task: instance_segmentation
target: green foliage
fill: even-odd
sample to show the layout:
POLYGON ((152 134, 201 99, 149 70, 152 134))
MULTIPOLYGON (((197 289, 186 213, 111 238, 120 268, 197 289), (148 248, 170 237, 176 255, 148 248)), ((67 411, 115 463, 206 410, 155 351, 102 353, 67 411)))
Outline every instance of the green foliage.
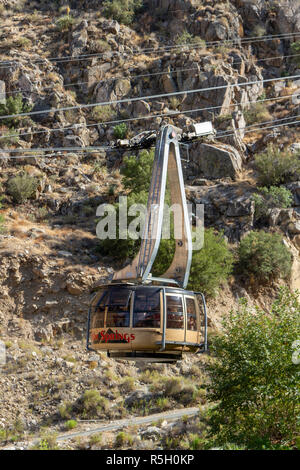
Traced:
POLYGON ((251 32, 251 36, 254 37, 261 37, 266 35, 267 33, 266 26, 262 24, 256 24, 251 32))
POLYGON ((111 49, 111 45, 104 40, 100 39, 93 41, 91 45, 93 52, 97 52, 101 53, 112 50, 111 49))
POLYGON ((177 36, 176 40, 176 44, 180 45, 183 44, 189 44, 193 42, 193 35, 191 34, 186 30, 177 36))
POLYGON ((71 15, 67 14, 62 16, 56 21, 56 25, 59 30, 63 32, 65 31, 69 31, 72 27, 75 21, 75 20, 71 15))
POLYGON ((208 362, 207 367, 211 383, 209 390, 209 399, 217 404, 210 416, 211 432, 215 435, 217 443, 222 445, 227 442, 246 445, 248 449, 270 448, 275 442, 281 447, 289 448, 286 444, 296 436, 300 409, 299 395, 300 367, 292 362, 293 342, 299 338, 300 320, 299 293, 293 293, 283 287, 272 307, 271 313, 267 314, 257 308, 255 312, 243 301, 238 311, 230 313, 223 321, 222 333, 216 336, 211 348, 216 360, 208 362))
POLYGON ((67 430, 71 430, 75 428, 76 426, 77 428, 77 421, 75 420, 71 420, 73 419, 69 420, 65 423, 65 426, 67 430))
POLYGON ((300 53, 300 41, 297 41, 293 43, 292 42, 291 47, 294 53, 300 53))
POLYGON ((59 408, 59 413, 61 417, 61 418, 65 419, 70 418, 72 411, 72 404, 70 403, 63 403, 59 408))
MULTIPOLYGON (((102 255, 111 256, 119 261, 123 261, 129 258, 133 258, 138 251, 140 246, 140 239, 136 240, 131 238, 125 239, 121 239, 120 236, 119 226, 117 223, 117 228, 116 239, 108 239, 100 240, 99 246, 99 250, 102 255)), ((148 194, 146 191, 142 191, 138 193, 132 193, 128 196, 127 201, 128 209, 134 204, 147 204, 148 194)), ((119 203, 114 205, 116 209, 116 220, 119 221, 119 203)), ((135 216, 128 216, 128 226, 135 218, 135 216)))
POLYGON ((26 50, 30 49, 32 46, 32 41, 28 38, 24 37, 20 37, 15 40, 14 45, 17 47, 19 47, 26 50))
POLYGON ((8 428, 6 428, 0 427, 0 445, 1 443, 10 442, 14 442, 22 439, 22 438, 24 434, 24 424, 18 419, 16 419, 13 424, 13 425, 8 428))
POLYGON ((259 174, 258 176, 259 182, 262 186, 269 186, 283 184, 297 179, 300 175, 300 160, 298 155, 287 151, 281 151, 271 144, 270 144, 265 151, 259 154, 255 158, 255 164, 259 174))
POLYGON ((89 443, 91 446, 96 445, 100 445, 102 441, 102 434, 100 433, 96 433, 98 434, 93 434, 90 439, 89 442, 89 443))
POLYGON ((1 141, 0 141, 3 146, 7 145, 11 145, 17 143, 18 143, 19 139, 18 135, 18 131, 17 131, 13 128, 1 135, 1 141))
POLYGON ((55 434, 49 434, 42 438, 39 443, 30 449, 31 450, 41 450, 45 451, 54 450, 58 450, 57 440, 57 435, 55 434))
POLYGON ((192 261, 188 287, 189 288, 196 291, 200 290, 208 296, 214 296, 217 292, 218 288, 222 282, 226 281, 232 270, 234 259, 232 252, 229 250, 228 246, 221 233, 216 234, 212 228, 205 230, 204 237, 204 247, 198 251, 194 251, 192 261))
POLYGON ((201 37, 194 36, 191 34, 186 30, 185 29, 182 33, 177 35, 176 40, 176 44, 179 45, 191 44, 195 44, 195 46, 201 46, 205 49, 206 45, 205 41, 200 38, 201 37))
POLYGON ((103 397, 101 397, 99 391, 93 389, 85 391, 83 396, 81 400, 82 404, 82 408, 83 416, 93 418, 100 415, 104 411, 108 410, 108 401, 103 397))
POLYGON ((115 138, 119 139, 123 139, 127 136, 128 130, 127 125, 124 123, 120 123, 114 127, 114 134, 115 138))
MULTIPOLYGON (((211 228, 204 233, 204 245, 202 249, 193 251, 193 255, 188 287, 195 290, 202 290, 208 295, 214 296, 220 283, 226 280, 232 269, 233 261, 233 256, 227 247, 226 243, 221 234, 216 235, 211 228)), ((153 266, 153 275, 158 276, 167 270, 171 263, 175 252, 175 241, 172 232, 170 239, 162 239, 159 249, 157 257, 153 266)), ((172 231, 172 223, 171 228, 172 231)))
MULTIPOLYGON (((297 41, 293 43, 292 42, 291 47, 293 55, 297 55, 300 54, 300 41, 297 41)), ((293 58, 294 61, 299 67, 300 63, 300 57, 298 56, 293 58)))
MULTIPOLYGON (((28 104, 23 102, 22 94, 17 94, 15 97, 11 96, 7 98, 5 103, 0 103, 0 116, 13 115, 30 112, 32 108, 32 106, 28 104)), ((22 115, 21 117, 16 116, 14 117, 7 118, 0 121, 4 124, 10 127, 19 124, 22 119, 22 115)))
POLYGON ((38 180, 34 177, 32 177, 25 173, 26 174, 15 176, 9 180, 7 186, 7 190, 8 194, 12 196, 14 202, 18 204, 22 203, 29 199, 33 196, 37 189, 38 185, 38 180))
POLYGON ((117 447, 121 447, 127 445, 132 445, 133 443, 133 437, 129 434, 122 431, 117 434, 115 443, 117 447))
POLYGON ((284 187, 271 186, 270 188, 264 187, 258 188, 260 192, 253 195, 253 199, 255 203, 255 215, 257 219, 267 216, 268 210, 272 208, 287 208, 291 206, 293 201, 293 197, 291 191, 290 191, 284 187))
POLYGON ((103 3, 104 11, 104 15, 108 18, 112 18, 117 21, 124 24, 129 25, 131 24, 134 18, 136 12, 143 4, 142 0, 105 0, 103 3))
POLYGON ((93 120, 103 122, 111 120, 115 118, 116 116, 116 112, 110 105, 106 105, 102 106, 99 105, 94 107, 92 113, 92 118, 93 120))
POLYGON ((247 123, 248 124, 253 124, 271 120, 272 118, 271 114, 270 113, 267 108, 266 104, 261 102, 257 102, 244 112, 244 116, 247 123))
POLYGON ((290 275, 292 262, 292 256, 289 250, 283 243, 282 237, 278 234, 274 234, 268 233, 262 230, 263 231, 254 231, 245 236, 240 243, 238 251, 239 257, 239 268, 242 273, 248 277, 251 277, 261 283, 267 283, 275 279, 282 278, 286 278, 290 275))
POLYGON ((197 450, 201 449, 201 446, 202 442, 201 437, 196 434, 193 434, 189 435, 189 449, 193 450, 197 450))
POLYGON ((151 178, 153 162, 154 160, 154 151, 141 150, 137 159, 135 156, 126 157, 124 160, 124 164, 121 170, 123 177, 123 183, 125 188, 130 190, 134 192, 147 191, 149 190, 151 178))

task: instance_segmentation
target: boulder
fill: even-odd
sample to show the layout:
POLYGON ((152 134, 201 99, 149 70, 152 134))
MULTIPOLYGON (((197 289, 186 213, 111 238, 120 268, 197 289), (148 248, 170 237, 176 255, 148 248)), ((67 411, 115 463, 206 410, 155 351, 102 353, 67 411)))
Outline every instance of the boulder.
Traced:
POLYGON ((53 329, 51 325, 47 325, 46 327, 39 328, 35 330, 34 336, 36 341, 45 341, 50 342, 53 337, 53 329))
MULTIPOLYGON (((248 231, 253 229, 254 219, 254 212, 255 208, 252 196, 254 189, 249 185, 240 183, 230 184, 222 183, 210 186, 187 186, 187 198, 193 204, 204 204, 204 211, 205 227, 213 226, 219 230, 224 230, 224 233, 230 242, 235 242, 240 240, 248 231)), ((196 208, 194 205, 193 212, 196 213, 196 208)))
POLYGON ((96 102, 109 101, 113 101, 124 97, 130 93, 131 87, 131 83, 129 79, 117 79, 113 81, 108 82, 107 80, 102 80, 95 89, 94 93, 96 96, 96 102))
POLYGON ((152 10, 159 9, 160 11, 177 10, 186 10, 190 7, 193 0, 149 0, 149 7, 150 11, 152 10))
POLYGON ((300 234, 298 235, 297 235, 293 238, 293 242, 296 247, 300 253, 300 234))
POLYGON ((283 34, 297 32, 300 30, 300 5, 299 0, 279 0, 279 4, 277 8, 277 14, 276 23, 278 28, 278 32, 283 34))
POLYGON ((196 171, 195 176, 202 176, 209 179, 215 179, 227 177, 234 179, 236 179, 237 174, 242 170, 242 159, 238 151, 232 146, 224 144, 206 144, 197 142, 192 144, 190 153, 192 165, 196 171))
POLYGON ((68 291, 71 295, 79 295, 83 292, 83 288, 79 286, 75 282, 71 281, 69 281, 68 283, 67 281, 66 287, 68 291))
POLYGON ((113 20, 109 21, 104 21, 102 24, 102 29, 107 32, 116 35, 118 35, 120 31, 120 25, 117 21, 113 20))
MULTIPOLYGON (((291 191, 293 195, 294 200, 292 205, 297 207, 300 206, 300 181, 296 181, 298 182, 293 182, 286 185, 287 189, 291 191)), ((298 145, 300 145, 299 143, 298 145)))
POLYGON ((70 44, 71 55, 73 56, 77 56, 81 54, 83 54, 82 53, 86 47, 88 39, 88 35, 87 30, 88 24, 86 20, 83 20, 76 28, 72 34, 71 45, 70 44))
POLYGON ((299 235, 300 233, 300 221, 296 221, 294 222, 290 222, 287 227, 290 234, 295 235, 299 235))
POLYGON ((111 64, 108 62, 104 62, 103 64, 95 66, 90 67, 86 72, 85 77, 85 81, 87 81, 87 89, 89 90, 96 85, 99 81, 103 80, 104 77, 106 72, 111 68, 111 64))
MULTIPOLYGON (((299 143, 297 142, 298 143, 293 143, 289 146, 289 150, 293 153, 300 153, 300 141, 299 143)), ((299 188, 300 186, 300 181, 299 183, 299 188)))
POLYGON ((136 117, 149 115, 147 114, 150 113, 150 106, 148 102, 141 100, 142 101, 138 101, 134 102, 133 107, 133 116, 136 117))
POLYGON ((166 74, 164 75, 163 75, 161 80, 162 80, 163 91, 166 93, 174 93, 178 91, 177 88, 176 84, 171 74, 166 74))
POLYGON ((141 435, 142 439, 153 439, 155 440, 160 438, 162 433, 161 429, 155 426, 149 426, 145 431, 141 432, 141 435))
POLYGON ((299 88, 293 93, 292 98, 292 104, 295 105, 299 105, 300 103, 300 88, 299 88))

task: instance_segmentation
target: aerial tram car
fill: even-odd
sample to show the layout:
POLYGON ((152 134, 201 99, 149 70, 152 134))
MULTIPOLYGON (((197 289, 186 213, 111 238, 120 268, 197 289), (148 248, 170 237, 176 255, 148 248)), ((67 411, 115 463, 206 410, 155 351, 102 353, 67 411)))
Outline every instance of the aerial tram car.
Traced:
POLYGON ((205 299, 203 293, 186 290, 192 258, 192 237, 186 200, 178 140, 175 129, 170 124, 161 128, 156 144, 155 155, 142 239, 139 253, 129 265, 115 273, 111 283, 97 287, 91 302, 88 318, 87 345, 88 350, 99 352, 105 350, 110 358, 129 360, 142 360, 150 362, 175 362, 181 359, 183 352, 199 353, 207 350, 207 316, 205 299), (164 202, 168 175, 171 204, 178 204, 182 210, 180 238, 175 238, 175 253, 171 265, 161 277, 152 277, 151 270, 157 255, 162 234, 164 202))

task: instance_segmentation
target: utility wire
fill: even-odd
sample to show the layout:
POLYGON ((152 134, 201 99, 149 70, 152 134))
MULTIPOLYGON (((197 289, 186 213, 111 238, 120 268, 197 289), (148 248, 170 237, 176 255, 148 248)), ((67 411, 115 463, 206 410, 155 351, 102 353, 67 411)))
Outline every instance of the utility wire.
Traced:
MULTIPOLYGON (((4 157, 0 156, 0 160, 16 159, 15 160, 26 158, 47 158, 51 157, 59 158, 57 157, 64 158, 70 158, 66 155, 49 154, 51 155, 32 155, 12 156, 4 157)), ((260 131, 272 129, 280 127, 284 127, 292 125, 300 125, 300 120, 294 121, 289 123, 285 123, 261 128, 258 128, 260 131)), ((219 139, 225 137, 234 136, 236 135, 235 131, 230 134, 224 135, 214 137, 214 140, 219 139)), ((106 150, 121 150, 126 151, 129 149, 121 149, 110 147, 99 147, 99 149, 106 150)), ((248 131, 246 126, 245 129, 245 133, 253 132, 256 129, 249 129, 248 131)), ((81 150, 77 152, 77 155, 81 153, 82 153, 82 149, 79 149, 81 150)))
MULTIPOLYGON (((156 72, 144 74, 133 74, 128 75, 116 76, 110 78, 107 80, 127 78, 133 79, 142 78, 146 78, 154 76, 171 75, 176 73, 185 72, 196 71, 201 72, 197 66, 192 68, 184 68, 167 71, 156 72)), ((74 86, 85 85, 91 83, 88 81, 84 81, 82 82, 76 82, 68 84, 62 84, 59 82, 53 82, 52 86, 44 87, 43 90, 53 89, 53 85, 60 85, 64 88, 74 86)), ((300 57, 300 54, 293 54, 291 55, 285 55, 270 57, 259 59, 254 58, 255 62, 272 60, 288 58, 296 57, 300 57)), ((23 88, 17 89, 17 90, 5 92, 10 95, 15 94, 22 92, 33 93, 23 88)), ((243 59, 245 60, 231 62, 230 65, 236 65, 241 63, 244 61, 249 63, 252 59, 243 59)))
POLYGON ((223 89, 235 87, 239 87, 248 86, 260 83, 267 83, 277 81, 283 81, 300 78, 300 75, 294 75, 292 76, 268 79, 257 80, 248 82, 238 83, 223 85, 215 87, 210 87, 191 90, 187 90, 169 93, 160 94, 140 97, 135 97, 110 101, 87 104, 83 104, 75 106, 64 107, 60 108, 51 108, 47 110, 38 111, 34 111, 23 113, 0 116, 0 120, 11 118, 21 117, 45 114, 67 111, 78 109, 92 108, 98 106, 103 106, 120 104, 139 101, 146 101, 156 99, 164 98, 172 96, 178 96, 186 94, 191 94, 203 92, 223 89))
MULTIPOLYGON (((113 55, 123 56, 155 53, 160 52, 169 52, 175 49, 186 48, 195 48, 193 49, 208 47, 216 47, 233 44, 251 44, 259 42, 271 41, 277 39, 281 40, 285 39, 289 39, 300 35, 300 32, 295 32, 293 33, 285 33, 274 35, 259 36, 246 38, 231 39, 219 41, 214 41, 201 43, 197 42, 192 42, 188 44, 181 44, 166 46, 155 48, 138 49, 128 52, 111 51, 113 55)), ((92 58, 99 58, 103 57, 103 53, 93 53, 89 54, 85 54, 74 57, 75 56, 53 57, 47 57, 40 59, 34 59, 30 61, 33 63, 44 63, 45 60, 52 62, 60 63, 85 60, 88 60, 92 58)), ((15 61, 4 61, 0 62, 1 67, 4 63, 6 68, 18 62, 14 60, 15 61)))
MULTIPOLYGON (((16 137, 21 137, 29 135, 45 134, 49 134, 55 132, 65 132, 69 130, 109 125, 130 122, 143 120, 152 119, 160 117, 175 117, 180 114, 186 114, 204 111, 208 111, 217 109, 221 109, 224 105, 216 106, 179 111, 174 110, 168 113, 154 114, 150 115, 124 119, 107 121, 100 122, 89 124, 76 124, 68 127, 43 130, 35 131, 31 131, 14 134, 0 135, 0 139, 8 139, 16 137)), ((250 101, 246 103, 234 103, 227 106, 228 107, 233 107, 242 106, 265 102, 281 100, 292 97, 294 93, 278 97, 268 98, 258 100, 250 101)))
MULTIPOLYGON (((19 160, 25 158, 54 158, 52 157, 59 158, 57 157, 64 158, 70 158, 66 155, 63 155, 52 154, 48 155, 32 155, 12 156, 4 157, 0 156, 0 160, 8 160, 12 159, 19 160)), ((299 125, 300 121, 298 120, 293 122, 280 124, 272 126, 262 127, 264 128, 258 128, 260 131, 272 129, 280 127, 284 127, 292 125, 299 125)), ((237 135, 233 132, 230 134, 220 136, 216 136, 215 135, 214 140, 219 139, 225 137, 233 136, 237 135)), ((126 151, 129 149, 118 149, 110 147, 99 147, 99 149, 116 150, 121 150, 126 151)), ((249 129, 248 131, 246 127, 245 133, 250 133, 254 131, 256 129, 249 129)), ((82 152, 77 152, 77 155, 81 153, 82 152)))
MULTIPOLYGON (((12 153, 27 152, 31 153, 40 152, 45 152, 49 151, 54 152, 90 152, 95 151, 97 152, 101 150, 118 150, 118 147, 104 146, 87 146, 85 147, 59 147, 55 148, 51 147, 45 148, 31 148, 27 149, 23 148, 17 149, 1 149, 1 153, 12 153)), ((236 133, 243 129, 247 129, 259 126, 266 124, 273 123, 273 127, 278 127, 278 125, 274 125, 275 122, 281 122, 290 119, 300 118, 300 114, 294 116, 265 121, 258 124, 254 124, 242 127, 236 129, 236 133)), ((228 132, 232 132, 229 129, 228 131, 224 131, 217 137, 226 137, 228 132)), ((267 128, 263 127, 262 130, 267 128)), ((290 124, 289 122, 284 124, 290 124)), ((300 121, 295 121, 299 123, 300 121)))
MULTIPOLYGON (((251 129, 247 130, 249 128, 245 127, 246 131, 245 129, 245 133, 249 133, 253 132, 257 130, 262 131, 270 129, 275 129, 279 127, 284 127, 292 125, 298 125, 300 124, 300 120, 298 120, 291 122, 287 123, 279 124, 273 126, 261 127, 263 128, 257 127, 259 124, 256 125, 257 129, 251 129)), ((235 136, 239 129, 236 129, 236 132, 232 132, 231 134, 223 135, 214 137, 214 139, 217 139, 225 137, 234 136, 235 136)))

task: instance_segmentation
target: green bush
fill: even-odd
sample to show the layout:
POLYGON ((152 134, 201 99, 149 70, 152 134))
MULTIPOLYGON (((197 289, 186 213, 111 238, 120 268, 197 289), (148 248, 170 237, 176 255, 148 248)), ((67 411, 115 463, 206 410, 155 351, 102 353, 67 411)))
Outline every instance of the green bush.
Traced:
MULTIPOLYGON (((5 103, 0 103, 0 116, 13 115, 30 112, 32 108, 32 106, 28 104, 23 102, 22 94, 18 94, 14 97, 11 96, 7 98, 5 103)), ((19 124, 22 119, 22 115, 21 117, 16 116, 1 120, 2 124, 4 124, 10 127, 19 124)))
POLYGON ((129 25, 131 24, 134 18, 136 12, 143 4, 142 0, 105 0, 103 3, 104 11, 104 15, 108 18, 112 18, 117 21, 124 24, 129 25))
MULTIPOLYGON (((297 55, 300 54, 300 41, 297 41, 291 44, 292 53, 293 55, 297 55)), ((300 57, 298 56, 293 58, 295 63, 299 66, 300 66, 300 57)))
POLYGON ((16 176, 12 178, 8 181, 7 190, 8 194, 12 197, 14 202, 18 204, 22 203, 29 199, 34 195, 36 191, 38 186, 38 181, 36 177, 32 177, 25 173, 26 174, 16 176))
POLYGON ((99 105, 94 107, 91 116, 93 120, 102 122, 109 121, 115 118, 117 114, 115 110, 109 105, 105 105, 103 106, 99 105))
POLYGON ((252 196, 255 203, 255 218, 259 219, 267 216, 268 210, 274 208, 287 208, 291 206, 293 201, 293 196, 291 192, 284 187, 271 186, 270 188, 265 187, 259 188, 260 193, 256 193, 252 196))
POLYGON ((271 144, 270 144, 266 150, 255 157, 255 164, 259 174, 258 177, 259 184, 263 186, 269 186, 283 184, 295 180, 300 177, 300 162, 299 155, 286 151, 281 151, 271 144))
POLYGON ((96 433, 98 434, 93 434, 90 438, 89 443, 91 446, 96 445, 100 445, 102 441, 102 434, 100 433, 96 433))
POLYGON ((31 450, 40 450, 45 451, 54 450, 58 450, 57 437, 58 436, 54 433, 55 434, 49 434, 42 438, 39 443, 35 444, 34 446, 29 449, 31 450))
POLYGON ((16 130, 13 128, 12 128, 7 132, 6 132, 1 135, 1 139, 0 141, 2 146, 8 146, 13 144, 18 143, 19 139, 18 134, 18 130, 16 130))
MULTIPOLYGON (((117 225, 116 239, 108 239, 100 240, 99 244, 98 249, 101 254, 105 256, 110 256, 119 261, 125 261, 127 258, 132 259, 137 253, 139 249, 141 240, 135 240, 131 238, 125 239, 120 239, 119 225, 117 225)), ((127 202, 128 208, 134 204, 141 204, 146 205, 147 203, 148 195, 146 191, 142 191, 138 193, 131 193, 128 197, 127 202)), ((119 205, 118 203, 114 205, 116 210, 116 220, 119 221, 119 205)), ((128 225, 135 217, 129 217, 128 218, 128 225)))
POLYGON ((300 321, 299 293, 293 293, 283 287, 269 314, 257 308, 255 312, 243 301, 238 311, 230 313, 223 321, 222 333, 215 337, 211 349, 215 359, 207 364, 210 381, 208 398, 216 404, 210 416, 211 433, 215 436, 216 444, 222 445, 227 442, 246 445, 248 449, 270 448, 272 446, 287 446, 288 442, 296 437, 300 408, 299 396, 300 376, 300 365, 292 362, 293 344, 299 337, 300 321))
POLYGON ((36 177, 32 177, 25 173, 26 174, 16 176, 12 178, 8 181, 7 190, 8 194, 12 197, 14 202, 18 204, 22 203, 34 196, 38 186, 38 181, 36 177))
POLYGON ((128 130, 127 125, 124 123, 123 123, 116 125, 114 128, 114 134, 115 138, 119 139, 123 139, 127 136, 128 130))
POLYGON ((105 398, 100 395, 99 391, 93 389, 85 391, 81 400, 82 404, 82 410, 83 416, 93 418, 100 415, 104 411, 108 410, 108 402, 105 398))
POLYGON ((263 231, 254 231, 245 236, 240 243, 238 251, 239 259, 239 268, 242 274, 261 283, 267 283, 275 279, 282 278, 286 278, 290 275, 292 263, 292 256, 289 250, 283 243, 282 237, 278 234, 274 234, 268 233, 262 230, 263 231))
MULTIPOLYGON (((205 230, 204 237, 204 244, 202 249, 193 251, 192 260, 188 286, 191 290, 204 292, 206 296, 215 296, 218 288, 222 282, 226 281, 233 268, 234 257, 221 233, 216 234, 212 228, 205 230)), ((157 257, 153 266, 153 275, 156 276, 162 275, 171 264, 175 250, 175 242, 173 238, 169 240, 162 240, 157 257)))
POLYGON ((186 30, 185 30, 180 34, 178 34, 175 41, 177 45, 191 44, 195 44, 195 46, 199 46, 205 48, 206 46, 206 44, 204 40, 197 36, 194 36, 191 34, 186 30))
POLYGON ((253 124, 260 123, 266 121, 268 121, 272 119, 272 117, 270 113, 267 108, 266 104, 261 102, 258 102, 253 105, 247 110, 244 112, 244 116, 247 123, 248 124, 253 124))
POLYGON ((121 447, 127 445, 132 445, 133 443, 133 437, 129 434, 122 431, 118 433, 116 437, 115 444, 117 447, 121 447))
POLYGON ((56 25, 60 31, 69 31, 72 27, 75 21, 75 20, 71 15, 67 14, 62 16, 56 21, 56 25))
POLYGON ((75 420, 68 420, 65 424, 65 426, 67 430, 71 430, 75 428, 76 426, 77 428, 77 421, 75 420))
POLYGON ((189 44, 193 42, 193 35, 191 34, 186 30, 177 36, 176 40, 176 44, 180 45, 183 44, 189 44))
POLYGON ((204 247, 198 251, 194 251, 193 255, 188 288, 196 291, 199 290, 209 296, 214 296, 217 292, 218 288, 222 282, 226 281, 231 272, 233 267, 234 257, 221 233, 214 233, 214 230, 211 228, 204 231, 204 247))
POLYGON ((121 174, 123 175, 123 183, 125 188, 130 190, 134 192, 147 191, 149 190, 152 172, 153 163, 154 159, 154 151, 141 150, 137 159, 135 156, 126 157, 124 160, 124 164, 121 170, 121 174))

